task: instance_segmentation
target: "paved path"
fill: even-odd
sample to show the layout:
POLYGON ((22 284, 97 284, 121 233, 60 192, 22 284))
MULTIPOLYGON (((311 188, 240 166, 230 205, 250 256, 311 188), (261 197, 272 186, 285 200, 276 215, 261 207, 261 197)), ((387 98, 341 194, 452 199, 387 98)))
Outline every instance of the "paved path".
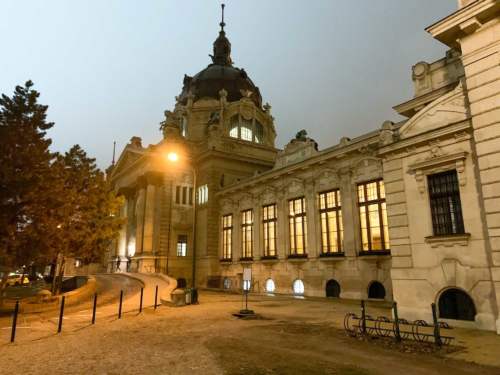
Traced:
MULTIPOLYGON (((160 306, 160 297, 169 293, 171 286, 165 277, 154 275, 132 274, 105 274, 94 276, 96 280, 98 297, 98 304, 96 314, 96 321, 113 321, 118 319, 120 290, 124 292, 122 311, 123 316, 139 313, 140 297, 141 288, 143 288, 143 311, 153 310, 154 306, 156 285, 158 288, 158 295, 157 302, 160 306)), ((37 340, 57 334, 57 330, 59 319, 59 309, 38 313, 19 314, 16 335, 16 343, 28 340, 37 340)), ((64 332, 75 332, 91 325, 93 301, 93 297, 85 301, 65 308, 63 327, 64 332)), ((0 318, 0 344, 10 341, 12 318, 8 316, 0 318)))

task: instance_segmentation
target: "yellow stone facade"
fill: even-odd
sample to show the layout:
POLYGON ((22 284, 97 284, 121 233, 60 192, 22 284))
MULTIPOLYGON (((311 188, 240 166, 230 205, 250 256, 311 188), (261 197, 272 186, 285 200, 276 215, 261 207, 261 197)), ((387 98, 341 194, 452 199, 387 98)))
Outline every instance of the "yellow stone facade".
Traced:
POLYGON ((241 291, 245 267, 252 270, 251 290, 261 292, 362 299, 375 298, 397 301, 403 318, 430 320, 430 303, 437 303, 442 319, 452 319, 453 324, 500 332, 500 2, 493 0, 460 1, 457 11, 426 29, 432 36, 451 48, 443 59, 431 63, 417 62, 412 69, 415 97, 393 108, 407 119, 398 123, 386 122, 372 132, 353 139, 342 138, 337 145, 318 151, 317 144, 302 131, 282 150, 275 149, 276 133, 270 105, 263 104, 260 92, 243 69, 234 68, 223 24, 214 45, 213 63, 193 77, 185 76, 174 110, 165 112, 162 142, 144 147, 139 138, 133 137, 108 175, 115 189, 127 198, 120 214, 128 220, 109 257, 109 271, 164 272, 191 285, 193 272, 193 243, 196 254, 196 286, 241 291))

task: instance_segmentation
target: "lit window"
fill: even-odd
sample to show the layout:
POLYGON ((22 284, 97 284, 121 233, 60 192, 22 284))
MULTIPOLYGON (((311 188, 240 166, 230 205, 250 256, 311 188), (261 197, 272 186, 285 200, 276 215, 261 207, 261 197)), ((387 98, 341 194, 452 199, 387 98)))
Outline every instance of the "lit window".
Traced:
POLYGON ((177 245, 177 256, 180 257, 185 257, 187 254, 187 235, 180 235, 178 236, 177 245))
POLYGON ((208 202, 208 185, 204 184, 206 185, 199 186, 198 189, 198 204, 200 204, 200 205, 208 202))
POLYGON ((231 287, 231 279, 230 279, 226 277, 227 278, 224 278, 223 284, 223 288, 226 289, 230 289, 231 287))
POLYGON ((384 184, 382 180, 366 183, 358 184, 358 204, 359 206, 362 246, 363 251, 385 251, 390 249, 388 228, 387 221, 387 215, 384 184))
POLYGON ((307 253, 307 220, 305 208, 305 197, 289 200, 289 219, 290 241, 290 256, 305 256, 307 253))
POLYGON ((272 204, 263 207, 263 224, 264 246, 264 257, 276 257, 276 249, 277 215, 277 208, 276 204, 272 204))
POLYGON ((253 255, 253 210, 249 209, 241 212, 241 225, 242 247, 242 259, 251 259, 253 255))
POLYGON ((271 293, 273 293, 275 290, 275 284, 273 280, 271 279, 267 279, 265 285, 266 292, 271 293))
POLYGON ((333 190, 319 194, 319 207, 321 226, 321 235, 322 249, 321 247, 322 254, 329 254, 342 252, 343 235, 342 216, 340 197, 340 190, 333 190))
POLYGON ((294 281, 292 286, 293 288, 293 293, 296 295, 303 295, 305 290, 304 287, 302 280, 298 279, 294 281))
POLYGON ((184 137, 186 137, 187 133, 187 118, 186 116, 182 116, 181 121, 181 135, 184 137))
POLYGON ((179 204, 186 205, 192 205, 193 203, 193 189, 192 187, 184 186, 176 186, 175 193, 175 203, 181 205, 179 204))
POLYGON ((254 119, 250 120, 243 119, 240 115, 236 115, 231 118, 231 124, 229 132, 229 137, 236 138, 251 142, 262 143, 264 131, 263 127, 261 123, 254 119))
POLYGON ((232 214, 222 216, 222 259, 229 260, 232 258, 232 227, 233 229, 232 222, 232 214))
POLYGON ((428 176, 428 184, 433 226, 433 232, 435 236, 440 235, 461 234, 465 233, 462 212, 459 187, 457 176, 457 172, 454 170, 428 176))

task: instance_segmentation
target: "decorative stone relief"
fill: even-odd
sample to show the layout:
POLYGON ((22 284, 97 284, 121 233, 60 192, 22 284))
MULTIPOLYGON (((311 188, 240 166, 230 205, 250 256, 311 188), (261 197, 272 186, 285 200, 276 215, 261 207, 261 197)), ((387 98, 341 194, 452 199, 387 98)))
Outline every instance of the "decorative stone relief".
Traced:
POLYGON ((409 166, 408 173, 415 175, 416 182, 420 193, 426 193, 426 176, 432 174, 438 173, 454 169, 456 169, 460 186, 466 186, 465 161, 467 157, 467 152, 462 152, 446 155, 437 155, 439 152, 431 150, 431 155, 425 160, 417 162, 409 166))
POLYGON ((380 141, 379 140, 380 145, 384 146, 393 143, 395 140, 395 132, 393 128, 394 127, 394 123, 390 121, 385 121, 382 126, 379 137, 380 141))
POLYGON ((287 179, 288 184, 287 189, 288 194, 292 195, 295 194, 302 193, 304 190, 304 181, 301 179, 293 177, 287 179))

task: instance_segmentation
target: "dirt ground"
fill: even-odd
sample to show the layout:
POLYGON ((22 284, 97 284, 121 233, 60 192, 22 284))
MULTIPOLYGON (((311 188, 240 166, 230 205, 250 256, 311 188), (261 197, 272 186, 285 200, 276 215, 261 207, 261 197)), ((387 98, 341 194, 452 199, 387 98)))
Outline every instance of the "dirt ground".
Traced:
MULTIPOLYGON (((148 308, 139 316, 136 311, 127 313, 120 321, 114 316, 100 316, 95 327, 85 322, 66 324, 62 334, 49 333, 42 336, 33 330, 20 331, 15 344, 9 344, 6 330, 0 333, 0 373, 43 374, 237 374, 247 375, 274 374, 337 374, 354 375, 377 374, 454 374, 500 374, 500 367, 489 367, 451 358, 445 352, 425 353, 408 350, 403 346, 386 345, 382 340, 364 340, 347 336, 342 328, 342 318, 346 311, 359 312, 359 307, 354 302, 319 299, 295 299, 287 297, 252 296, 248 305, 263 317, 256 320, 240 320, 230 315, 242 307, 242 296, 208 292, 201 292, 199 305, 176 308, 163 306, 155 310, 148 308)), ((369 306, 370 312, 375 316, 389 313, 383 306, 369 306)), ((490 344, 500 347, 500 337, 487 335, 490 344)), ((453 354, 467 357, 467 349, 462 348, 453 354)))

